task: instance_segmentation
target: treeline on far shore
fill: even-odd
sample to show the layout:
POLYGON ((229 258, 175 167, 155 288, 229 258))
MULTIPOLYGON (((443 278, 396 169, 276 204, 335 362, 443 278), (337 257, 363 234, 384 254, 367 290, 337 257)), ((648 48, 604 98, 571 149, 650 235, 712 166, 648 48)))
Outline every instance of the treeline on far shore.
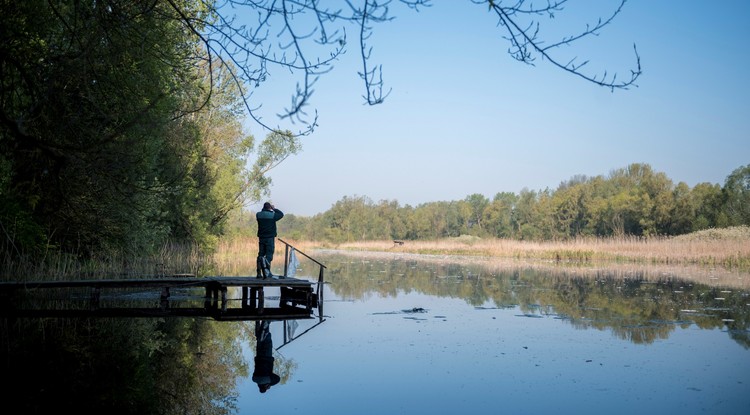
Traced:
MULTIPOLYGON (((377 240, 428 240, 466 235, 532 241, 563 240, 585 236, 603 237, 634 236, 640 237, 681 235, 705 229, 750 225, 750 164, 735 169, 726 179, 724 184, 699 183, 692 188, 683 182, 675 184, 666 174, 654 171, 650 165, 637 163, 612 171, 609 175, 592 177, 576 176, 562 183, 554 190, 523 190, 519 193, 500 192, 490 199, 481 194, 470 194, 463 200, 430 202, 415 206, 401 205, 395 200, 373 201, 365 196, 347 196, 336 202, 329 210, 311 217, 298 216, 289 212, 279 224, 280 236, 296 240, 342 242, 377 240)), ((228 231, 235 236, 252 236, 255 231, 251 211, 236 216, 228 231)))

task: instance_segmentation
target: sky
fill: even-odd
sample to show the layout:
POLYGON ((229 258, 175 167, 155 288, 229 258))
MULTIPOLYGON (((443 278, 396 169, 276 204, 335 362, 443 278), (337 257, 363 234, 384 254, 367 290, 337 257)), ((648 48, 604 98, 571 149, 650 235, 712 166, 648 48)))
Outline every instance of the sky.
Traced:
MULTIPOLYGON (((359 51, 354 43, 332 70, 317 81, 308 113, 318 112, 318 124, 313 133, 302 138, 302 150, 271 171, 270 201, 284 212, 308 217, 327 210, 344 197, 366 196, 373 201, 397 201, 401 206, 463 199, 478 192, 491 200, 498 192, 552 189, 576 175, 602 176, 633 163, 645 163, 668 176, 675 184, 722 183, 733 170, 750 163, 750 14, 750 1, 672 0, 628 0, 619 16, 596 37, 562 50, 563 62, 576 56, 578 62, 589 59, 590 74, 615 73, 624 78, 635 65, 634 43, 640 56, 643 73, 634 89, 613 91, 591 84, 538 59, 533 67, 514 60, 507 52, 509 46, 495 17, 469 0, 434 0, 432 7, 417 12, 394 4, 391 13, 396 19, 375 26, 370 42, 373 59, 382 65, 384 82, 392 91, 382 105, 364 105, 364 87, 357 74, 359 51)), ((554 19, 540 18, 541 28, 560 34, 573 34, 613 10, 618 1, 572 0, 554 19)), ((272 70, 270 81, 254 92, 253 99, 263 104, 258 113, 268 122, 297 131, 301 125, 286 126, 273 117, 288 105, 295 82, 272 70)), ((247 130, 259 139, 267 134, 258 126, 248 122, 247 130)), ((348 27, 350 42, 354 40, 353 27, 348 27)), ((261 202, 247 207, 259 211, 261 202)))

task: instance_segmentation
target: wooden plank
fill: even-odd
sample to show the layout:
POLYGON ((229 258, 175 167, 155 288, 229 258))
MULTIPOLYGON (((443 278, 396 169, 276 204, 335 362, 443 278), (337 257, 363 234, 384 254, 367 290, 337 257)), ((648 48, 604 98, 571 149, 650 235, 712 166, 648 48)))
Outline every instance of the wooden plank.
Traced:
POLYGON ((18 318, 26 317, 33 318, 45 317, 66 318, 107 317, 209 317, 222 321, 261 320, 309 319, 315 317, 305 309, 291 307, 255 309, 229 308, 225 310, 194 307, 190 308, 109 308, 87 309, 42 309, 0 310, 0 316, 10 316, 18 318))
POLYGON ((53 281, 0 282, 0 290, 47 288, 71 288, 82 287, 105 288, 121 288, 174 287, 207 286, 213 284, 228 287, 270 287, 293 286, 310 286, 314 282, 297 278, 261 279, 249 277, 198 277, 131 279, 85 280, 53 281))

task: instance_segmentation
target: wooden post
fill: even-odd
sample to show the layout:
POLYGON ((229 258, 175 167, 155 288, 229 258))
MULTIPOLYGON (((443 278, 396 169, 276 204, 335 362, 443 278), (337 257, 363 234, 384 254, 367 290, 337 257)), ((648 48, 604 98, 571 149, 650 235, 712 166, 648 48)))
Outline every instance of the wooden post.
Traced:
POLYGON ((319 304, 323 304, 324 279, 324 267, 320 266, 319 276, 318 281, 318 298, 319 304))
POLYGON ((206 295, 205 293, 204 309, 205 308, 210 308, 211 290, 211 288, 208 284, 205 288, 206 295))
POLYGON ((289 245, 285 243, 285 247, 284 264, 284 271, 283 273, 284 277, 287 277, 288 268, 289 252, 289 245))
POLYGON ((253 309, 257 308, 258 289, 254 287, 253 286, 250 290, 249 307, 253 309))
POLYGON ((322 322, 324 317, 323 309, 324 295, 324 268, 321 264, 320 268, 318 282, 317 291, 318 311, 320 322, 322 322))
POLYGON ((95 286, 92 291, 90 301, 90 305, 91 309, 95 310, 99 308, 100 294, 100 287, 96 286, 95 286))
POLYGON ((160 300, 160 304, 162 309, 167 309, 169 304, 168 299, 170 295, 170 290, 168 286, 166 286, 162 288, 162 290, 160 300))

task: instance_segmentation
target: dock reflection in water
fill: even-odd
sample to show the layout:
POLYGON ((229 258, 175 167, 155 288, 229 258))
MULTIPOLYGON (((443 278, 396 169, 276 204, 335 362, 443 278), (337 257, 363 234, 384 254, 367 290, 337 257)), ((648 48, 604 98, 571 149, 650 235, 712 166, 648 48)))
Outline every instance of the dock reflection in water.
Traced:
POLYGON ((161 277, 102 280, 0 282, 0 316, 21 317, 210 317, 220 321, 270 319, 278 320, 312 318, 314 309, 318 307, 318 314, 322 315, 322 303, 318 297, 323 281, 314 282, 306 279, 289 278, 259 279, 252 277, 161 277), (280 291, 279 301, 275 306, 266 304, 265 292, 268 288, 280 291))

